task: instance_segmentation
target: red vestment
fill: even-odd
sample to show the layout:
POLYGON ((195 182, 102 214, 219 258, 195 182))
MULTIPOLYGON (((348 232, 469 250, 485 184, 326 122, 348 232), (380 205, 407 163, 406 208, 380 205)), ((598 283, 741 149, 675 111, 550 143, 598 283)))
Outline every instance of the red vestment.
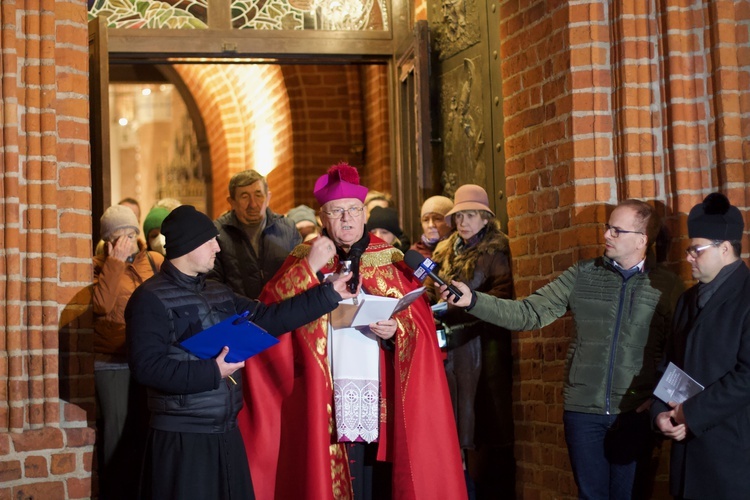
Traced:
MULTIPOLYGON (((245 405, 238 419, 247 451, 256 497, 260 500, 293 498, 317 500, 353 498, 345 443, 337 443, 333 404, 333 387, 327 354, 329 315, 281 336, 278 345, 248 360, 244 371, 245 405)), ((393 493, 395 499, 467 498, 466 488, 452 407, 431 312, 426 299, 420 299, 394 316, 398 321, 394 351, 380 350, 380 411, 378 459, 393 462, 393 493)), ((363 289, 368 294, 399 298, 419 286, 400 252, 376 237, 370 236, 371 240, 359 263, 363 289)), ((260 299, 267 303, 280 301, 319 284, 319 280, 307 264, 308 242, 296 248, 273 279, 266 285, 260 299)), ((338 269, 338 258, 334 257, 322 271, 325 275, 338 269)))

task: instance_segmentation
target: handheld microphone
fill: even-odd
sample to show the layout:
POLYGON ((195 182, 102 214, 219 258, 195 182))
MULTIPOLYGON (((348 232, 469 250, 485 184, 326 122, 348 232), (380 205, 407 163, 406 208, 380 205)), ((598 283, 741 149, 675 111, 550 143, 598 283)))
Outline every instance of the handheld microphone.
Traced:
POLYGON ((348 255, 349 270, 352 274, 351 279, 347 283, 348 291, 351 293, 355 293, 359 284, 359 278, 360 274, 359 267, 362 253, 364 252, 364 248, 356 247, 352 247, 348 255))
POLYGON ((428 276, 436 283, 441 286, 445 285, 450 295, 455 295, 454 301, 463 296, 462 292, 452 285, 444 282, 434 271, 438 266, 431 259, 423 257, 420 253, 415 250, 408 250, 404 255, 404 261, 414 272, 414 276, 422 283, 428 276))

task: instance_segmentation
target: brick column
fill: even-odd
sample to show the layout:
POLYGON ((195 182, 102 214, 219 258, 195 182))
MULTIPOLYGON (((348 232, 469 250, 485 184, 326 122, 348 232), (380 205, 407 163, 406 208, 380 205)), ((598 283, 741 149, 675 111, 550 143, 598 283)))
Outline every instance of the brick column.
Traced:
MULTIPOLYGON (((608 208, 629 197, 649 200, 665 215, 674 241, 667 262, 689 280, 689 270, 684 261, 687 211, 711 191, 722 191, 747 215, 750 198, 750 60, 749 43, 750 11, 744 1, 627 1, 582 0, 530 2, 501 1, 501 40, 509 226, 517 297, 523 297, 550 281, 576 260, 600 255, 603 246, 601 223, 606 222, 608 208)), ((524 497, 576 497, 561 425, 564 364, 573 325, 567 317, 544 329, 514 335, 516 361, 514 403, 519 494, 524 497)), ((666 498, 666 448, 654 496, 666 498)), ((743 246, 747 259, 748 237, 743 246)))
POLYGON ((93 364, 90 350, 91 322, 87 287, 91 282, 91 206, 88 137, 87 44, 86 5, 84 1, 44 0, 32 2, 8 1, 0 3, 1 102, 0 131, 0 177, 1 181, 0 254, 0 315, 2 356, 0 366, 0 401, 0 497, 83 498, 91 495, 91 470, 94 433, 86 424, 95 415, 60 399, 60 392, 93 410, 93 364), (75 338, 73 353, 61 362, 59 340, 75 338))

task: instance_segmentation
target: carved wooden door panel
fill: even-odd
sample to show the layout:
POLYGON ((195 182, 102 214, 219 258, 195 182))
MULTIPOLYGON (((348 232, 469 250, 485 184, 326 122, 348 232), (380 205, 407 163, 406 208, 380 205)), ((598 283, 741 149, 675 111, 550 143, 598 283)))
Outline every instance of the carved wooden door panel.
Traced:
POLYGON ((396 92, 395 113, 398 118, 395 122, 396 128, 395 150, 397 165, 392 191, 400 209, 403 229, 414 240, 421 235, 420 212, 421 206, 425 199, 440 192, 438 174, 434 171, 430 143, 431 133, 429 63, 429 31, 427 22, 420 21, 415 24, 414 35, 395 55, 395 80, 396 92))
POLYGON ((457 187, 463 184, 472 183, 483 186, 488 192, 491 206, 495 211, 504 229, 508 229, 504 190, 505 186, 503 139, 502 94, 499 51, 499 6, 491 0, 429 0, 428 11, 434 57, 434 74, 439 90, 432 108, 436 133, 433 150, 436 168, 440 171, 444 194, 452 197, 457 187))

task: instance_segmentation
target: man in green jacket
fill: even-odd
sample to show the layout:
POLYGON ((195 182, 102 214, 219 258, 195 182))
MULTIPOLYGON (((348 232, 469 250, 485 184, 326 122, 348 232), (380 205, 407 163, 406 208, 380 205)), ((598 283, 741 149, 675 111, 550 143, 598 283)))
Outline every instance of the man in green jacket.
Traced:
POLYGON ((514 331, 534 330, 547 326, 570 310, 575 324, 575 332, 568 349, 566 376, 564 383, 564 426, 569 455, 580 498, 617 499, 643 498, 648 479, 642 472, 648 465, 654 441, 647 410, 656 381, 656 369, 661 359, 676 302, 684 287, 678 276, 657 265, 647 254, 660 228, 658 216, 650 205, 638 200, 625 200, 616 207, 604 227, 605 256, 576 263, 558 277, 523 300, 502 299, 471 291, 464 283, 452 282, 464 295, 454 303, 445 287, 440 287, 444 297, 452 307, 462 307, 480 319, 514 331))

